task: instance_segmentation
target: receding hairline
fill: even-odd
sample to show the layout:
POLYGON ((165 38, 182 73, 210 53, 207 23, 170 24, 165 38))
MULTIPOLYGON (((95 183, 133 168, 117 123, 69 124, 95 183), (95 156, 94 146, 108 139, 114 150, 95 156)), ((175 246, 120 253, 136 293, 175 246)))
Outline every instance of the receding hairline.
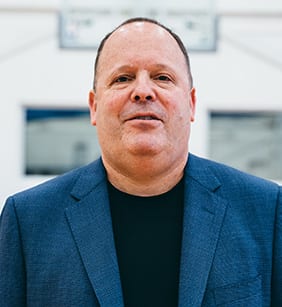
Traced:
POLYGON ((165 30, 176 42, 180 50, 184 56, 187 68, 189 81, 190 82, 190 86, 193 87, 193 81, 190 64, 190 61, 188 53, 180 37, 169 28, 165 26, 156 20, 154 19, 143 17, 134 17, 136 18, 131 18, 126 20, 119 25, 110 32, 103 38, 98 47, 97 53, 94 66, 94 73, 93 88, 95 91, 95 88, 97 80, 97 75, 99 62, 101 54, 104 48, 105 44, 112 35, 122 27, 132 23, 145 23, 145 22, 149 23, 154 24, 165 30))

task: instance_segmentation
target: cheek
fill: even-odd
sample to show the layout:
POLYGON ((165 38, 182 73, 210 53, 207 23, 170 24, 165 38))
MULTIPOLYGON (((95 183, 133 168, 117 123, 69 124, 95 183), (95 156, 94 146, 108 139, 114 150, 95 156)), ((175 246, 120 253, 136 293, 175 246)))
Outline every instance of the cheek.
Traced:
POLYGON ((120 112, 120 108, 118 104, 113 100, 109 101, 104 101, 102 102, 103 104, 98 105, 96 112, 96 126, 100 131, 100 133, 102 133, 107 136, 108 135, 109 136, 115 134, 119 129, 120 123, 119 116, 120 112))
POLYGON ((127 100, 126 97, 127 96, 119 91, 116 91, 108 93, 102 97, 104 98, 100 100, 103 107, 104 111, 102 112, 112 114, 117 114, 120 112, 124 105, 127 100))
POLYGON ((191 116, 191 112, 189 102, 187 99, 181 98, 177 101, 174 101, 170 100, 169 109, 169 115, 173 120, 175 125, 179 127, 179 126, 188 125, 190 122, 191 116))

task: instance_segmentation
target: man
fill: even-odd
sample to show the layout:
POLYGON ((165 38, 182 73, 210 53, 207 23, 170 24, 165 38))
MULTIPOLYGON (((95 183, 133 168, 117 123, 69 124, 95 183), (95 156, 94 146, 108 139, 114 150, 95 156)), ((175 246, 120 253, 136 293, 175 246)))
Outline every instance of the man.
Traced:
POLYGON ((100 159, 87 166, 73 171, 27 191, 14 195, 8 199, 2 214, 0 228, 0 306, 143 306, 182 306, 282 306, 282 203, 281 188, 275 184, 259 179, 222 165, 188 154, 188 142, 191 123, 194 119, 196 101, 188 56, 183 45, 177 36, 168 29, 153 20, 139 18, 126 21, 103 40, 99 49, 95 65, 94 89, 88 94, 92 124, 96 126, 102 154, 100 159))

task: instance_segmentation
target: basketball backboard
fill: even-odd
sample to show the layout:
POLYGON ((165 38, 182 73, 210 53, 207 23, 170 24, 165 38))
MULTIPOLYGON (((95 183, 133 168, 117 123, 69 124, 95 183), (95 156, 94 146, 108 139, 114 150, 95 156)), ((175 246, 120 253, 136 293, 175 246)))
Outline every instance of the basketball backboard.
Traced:
POLYGON ((63 6, 59 16, 60 22, 60 37, 60 46, 63 48, 79 48, 88 49, 86 48, 96 49, 99 43, 105 35, 127 18, 139 16, 154 18, 168 26, 181 37, 185 45, 189 51, 212 51, 216 49, 217 29, 217 21, 214 6, 213 4, 214 0, 189 1, 177 1, 169 5, 165 5, 158 0, 152 5, 146 1, 142 1, 142 5, 139 1, 125 1, 111 6, 106 0, 105 5, 90 5, 88 1, 80 2, 76 4, 67 0, 67 4, 63 6))

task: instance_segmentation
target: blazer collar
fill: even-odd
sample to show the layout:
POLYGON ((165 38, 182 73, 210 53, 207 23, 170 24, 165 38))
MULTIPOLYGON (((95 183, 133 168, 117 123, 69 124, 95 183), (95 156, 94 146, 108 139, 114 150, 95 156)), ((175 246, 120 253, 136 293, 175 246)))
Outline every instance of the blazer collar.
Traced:
POLYGON ((71 195, 79 201, 66 209, 66 216, 75 241, 79 251, 87 273, 98 300, 101 306, 112 306, 123 307, 122 292, 114 241, 109 203, 107 189, 106 175, 101 160, 99 159, 84 169, 72 190, 71 195))
MULTIPOLYGON (((114 242, 105 171, 100 159, 84 169, 72 190, 71 194, 78 202, 66 209, 66 216, 86 270, 96 295, 101 306, 109 306, 122 307, 123 303, 121 286, 118 265, 114 242)), ((220 187, 221 183, 211 170, 205 161, 189 153, 189 157, 185 172, 184 217, 180 274, 179 297, 179 307, 191 306, 200 307, 203 300, 208 278, 227 204, 226 200, 218 196, 216 192, 220 187)))
POLYGON ((217 178, 211 171, 204 160, 189 154, 188 164, 185 170, 185 192, 184 217, 180 274, 179 297, 179 307, 190 306, 201 306, 205 292, 208 278, 216 248, 217 243, 227 204, 227 201, 218 196, 215 192, 221 186, 220 182, 217 178))

